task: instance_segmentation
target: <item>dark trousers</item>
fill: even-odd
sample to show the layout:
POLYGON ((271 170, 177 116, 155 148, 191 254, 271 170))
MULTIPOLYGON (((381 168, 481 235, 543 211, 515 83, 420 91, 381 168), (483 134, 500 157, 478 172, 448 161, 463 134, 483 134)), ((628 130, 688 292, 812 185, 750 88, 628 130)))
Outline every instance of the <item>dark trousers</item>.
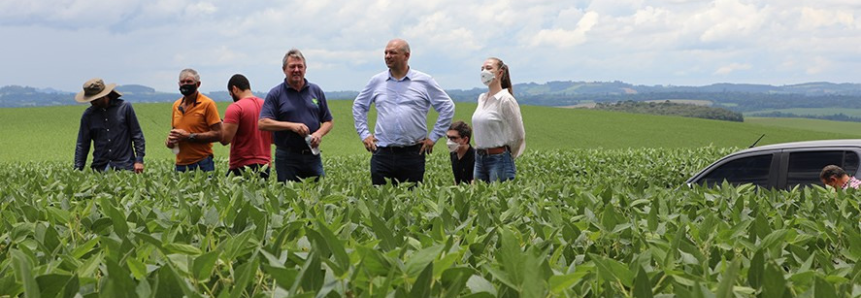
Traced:
POLYGON ((324 177, 325 173, 320 155, 312 155, 309 150, 293 150, 276 148, 276 157, 275 162, 277 178, 279 182, 294 181, 298 182, 301 179, 315 177, 315 181, 319 180, 319 177, 324 177))
POLYGON ((264 171, 263 169, 266 164, 251 164, 245 166, 232 169, 229 169, 227 176, 233 175, 236 176, 242 176, 244 171, 250 171, 253 173, 255 173, 264 179, 268 179, 270 174, 270 168, 266 166, 264 171))
POLYGON ((413 182, 418 183, 423 182, 423 178, 425 170, 425 155, 420 152, 421 145, 401 147, 378 147, 371 159, 371 176, 373 185, 382 185, 386 184, 386 178, 390 179, 395 186, 400 182, 413 182))

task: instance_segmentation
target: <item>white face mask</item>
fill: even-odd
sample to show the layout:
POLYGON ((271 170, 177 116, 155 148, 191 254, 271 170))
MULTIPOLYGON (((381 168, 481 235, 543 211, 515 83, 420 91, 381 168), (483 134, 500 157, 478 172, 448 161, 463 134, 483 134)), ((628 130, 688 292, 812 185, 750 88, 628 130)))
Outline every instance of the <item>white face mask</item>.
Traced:
POLYGON ((447 140, 446 144, 450 152, 455 152, 459 147, 461 145, 451 140, 447 140))
POLYGON ((488 86, 495 78, 495 74, 489 70, 485 70, 487 69, 481 71, 481 80, 484 85, 488 86))

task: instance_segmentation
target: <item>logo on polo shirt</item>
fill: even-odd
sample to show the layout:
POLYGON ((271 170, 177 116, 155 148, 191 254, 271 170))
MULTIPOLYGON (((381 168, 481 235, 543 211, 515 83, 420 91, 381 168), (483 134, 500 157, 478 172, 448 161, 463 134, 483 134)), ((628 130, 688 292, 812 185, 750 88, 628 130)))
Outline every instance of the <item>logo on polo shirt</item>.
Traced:
POLYGON ((319 106, 319 103, 317 98, 312 98, 312 101, 315 105, 319 106))

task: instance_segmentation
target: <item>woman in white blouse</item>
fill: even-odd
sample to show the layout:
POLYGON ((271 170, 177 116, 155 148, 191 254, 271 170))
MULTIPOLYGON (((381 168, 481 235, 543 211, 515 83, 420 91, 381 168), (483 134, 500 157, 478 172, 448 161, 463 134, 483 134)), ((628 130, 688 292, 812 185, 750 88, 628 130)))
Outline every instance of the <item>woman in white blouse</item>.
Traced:
POLYGON ((488 58, 482 66, 481 79, 484 84, 488 86, 488 92, 481 94, 478 99, 478 105, 472 117, 473 133, 476 149, 474 179, 487 182, 513 180, 516 174, 515 159, 523 154, 525 147, 525 133, 519 106, 513 95, 508 66, 500 58, 488 58))

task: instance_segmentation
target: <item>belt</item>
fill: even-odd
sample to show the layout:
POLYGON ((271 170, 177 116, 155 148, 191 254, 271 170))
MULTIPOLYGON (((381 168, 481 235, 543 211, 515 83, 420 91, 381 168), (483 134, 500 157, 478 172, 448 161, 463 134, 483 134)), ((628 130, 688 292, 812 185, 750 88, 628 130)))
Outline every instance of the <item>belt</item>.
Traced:
POLYGON ((476 149, 476 153, 479 155, 495 155, 504 153, 508 151, 508 147, 506 146, 502 146, 500 147, 491 148, 483 149, 476 149))
POLYGON ((406 146, 393 146, 381 147, 377 147, 377 150, 379 150, 391 152, 413 152, 418 153, 421 148, 422 144, 420 143, 418 144, 406 146))
POLYGON ((287 146, 289 147, 278 147, 275 149, 279 150, 297 154, 304 155, 313 155, 312 149, 308 148, 300 149, 291 147, 287 146))

